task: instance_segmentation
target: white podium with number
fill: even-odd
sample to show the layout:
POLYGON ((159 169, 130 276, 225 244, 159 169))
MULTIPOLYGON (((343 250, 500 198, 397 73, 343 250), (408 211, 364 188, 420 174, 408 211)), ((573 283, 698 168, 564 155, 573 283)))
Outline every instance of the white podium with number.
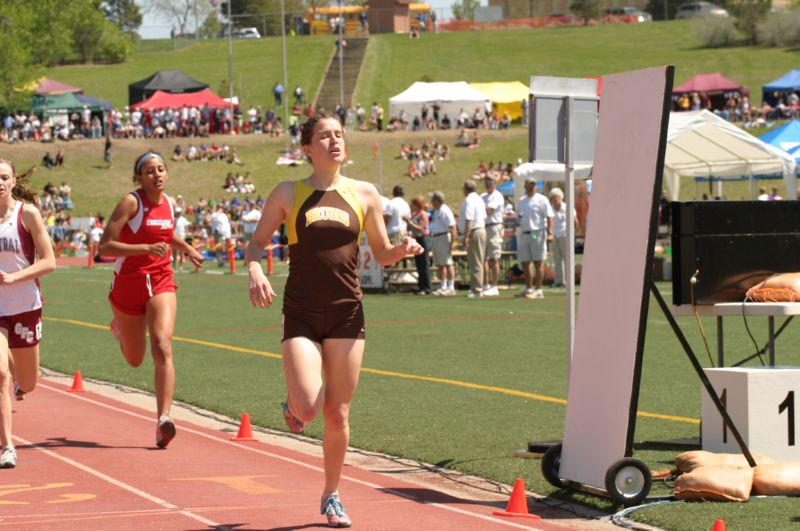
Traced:
MULTIPOLYGON (((764 367, 760 368, 728 368, 706 369, 705 372, 750 451, 763 454, 780 461, 800 461, 800 442, 798 438, 796 416, 796 400, 800 399, 800 367, 764 367)), ((738 444, 704 389, 701 389, 702 427, 702 446, 704 450, 723 453, 741 453, 738 444)))
POLYGON ((384 289, 384 276, 383 267, 374 260, 371 248, 366 242, 365 237, 359 246, 359 275, 361 288, 370 289, 384 289))

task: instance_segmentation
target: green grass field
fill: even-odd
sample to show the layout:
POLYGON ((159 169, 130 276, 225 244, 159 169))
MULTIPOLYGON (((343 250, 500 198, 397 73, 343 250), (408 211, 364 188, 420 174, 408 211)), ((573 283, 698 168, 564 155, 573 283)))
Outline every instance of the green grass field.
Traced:
MULTIPOLYGON (((609 510, 615 509, 607 500, 573 492, 558 492, 542 479, 538 460, 515 458, 512 454, 530 441, 561 438, 566 394, 565 305, 564 290, 547 290, 544 301, 511 299, 422 298, 408 295, 368 294, 365 298, 368 342, 364 368, 352 412, 352 446, 415 459, 507 483, 522 476, 531 490, 609 510)), ((248 411, 256 425, 286 430, 278 405, 286 393, 279 356, 279 308, 259 310, 249 308, 246 276, 221 274, 216 266, 208 263, 203 274, 178 274, 179 311, 174 344, 178 400, 235 417, 248 411)), ((46 301, 42 365, 69 374, 80 368, 84 376, 152 390, 152 364, 133 370, 125 364, 106 326, 112 315, 105 300, 111 273, 110 268, 63 268, 42 280, 46 301)), ((658 308, 651 303, 636 438, 636 455, 654 470, 669 468, 679 449, 657 450, 645 441, 697 436, 701 385, 658 308)), ((725 518, 731 529, 751 529, 755 520, 762 528, 779 529, 800 506, 796 500, 767 500, 748 504, 694 504, 643 511, 640 517, 669 529, 706 529, 717 518, 725 518)), ((726 321, 726 345, 741 345, 727 354, 730 362, 748 354, 750 343, 739 320, 726 321)), ((778 357, 781 364, 797 365, 800 355, 790 347, 800 339, 800 330, 790 326, 779 341, 778 357)), ((681 323, 702 360, 707 360, 693 319, 683 319, 681 323)), ((277 292, 282 292, 286 269, 279 263, 273 279, 277 292)), ((759 341, 766 341, 766 322, 749 322, 759 341)), ((312 437, 321 437, 321 423, 315 420, 306 431, 312 437)), ((667 487, 657 484, 652 493, 667 494, 667 487)), ((669 284, 660 287, 669 299, 669 284)), ((713 321, 707 321, 706 330, 713 330, 713 321)))

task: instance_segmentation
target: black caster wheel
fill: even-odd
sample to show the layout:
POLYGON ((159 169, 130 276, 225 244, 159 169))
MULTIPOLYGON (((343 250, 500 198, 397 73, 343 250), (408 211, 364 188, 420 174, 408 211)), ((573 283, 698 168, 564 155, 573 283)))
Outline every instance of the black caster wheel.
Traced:
POLYGON ((559 443, 549 448, 544 454, 541 461, 541 471, 546 481, 555 487, 559 488, 563 488, 566 486, 566 482, 561 479, 559 475, 560 460, 562 449, 562 444, 559 443))

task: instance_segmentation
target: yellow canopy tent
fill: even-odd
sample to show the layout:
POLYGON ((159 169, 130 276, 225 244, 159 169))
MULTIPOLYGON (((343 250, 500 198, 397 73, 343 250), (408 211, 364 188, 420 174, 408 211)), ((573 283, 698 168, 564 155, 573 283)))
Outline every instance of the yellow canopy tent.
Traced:
POLYGON ((518 81, 512 81, 510 82, 468 83, 471 87, 485 94, 489 98, 493 105, 494 109, 498 116, 502 117, 506 111, 513 121, 520 120, 522 113, 522 101, 528 99, 529 95, 529 88, 524 84, 518 81))

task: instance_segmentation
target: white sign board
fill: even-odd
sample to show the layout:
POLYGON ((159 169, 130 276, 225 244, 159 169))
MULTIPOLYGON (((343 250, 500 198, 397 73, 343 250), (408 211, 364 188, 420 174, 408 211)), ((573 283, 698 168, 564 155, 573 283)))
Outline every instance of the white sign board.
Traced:
MULTIPOLYGON (((760 368, 729 368, 707 369, 706 374, 751 453, 760 453, 780 461, 800 461, 800 443, 798 439, 797 416, 800 397, 800 367, 764 367, 760 368)), ((722 453, 742 453, 729 428, 725 423, 704 388, 701 390, 702 422, 702 444, 704 450, 722 453)))
POLYGON ((359 246, 359 258, 358 262, 360 283, 362 288, 375 289, 383 289, 383 267, 375 261, 369 244, 362 242, 359 246))
POLYGON ((666 139, 667 119, 665 110, 671 87, 672 68, 659 67, 632 72, 605 76, 599 116, 592 185, 590 221, 585 246, 573 355, 569 379, 564 435, 559 474, 564 479, 604 489, 606 472, 617 461, 631 454, 649 294, 650 264, 655 237, 656 221, 654 206, 657 200, 666 139))

